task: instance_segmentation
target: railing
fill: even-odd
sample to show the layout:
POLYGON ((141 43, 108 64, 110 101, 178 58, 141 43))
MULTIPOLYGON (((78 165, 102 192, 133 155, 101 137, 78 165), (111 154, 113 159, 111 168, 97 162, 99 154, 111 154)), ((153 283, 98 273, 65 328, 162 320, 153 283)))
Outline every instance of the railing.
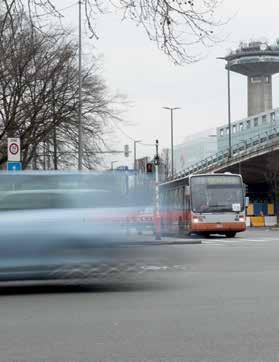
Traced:
POLYGON ((256 154, 260 151, 264 149, 268 146, 270 147, 279 140, 279 128, 273 128, 272 132, 268 131, 263 134, 259 134, 251 139, 243 140, 237 144, 233 145, 231 151, 231 158, 229 158, 229 154, 228 149, 218 152, 190 166, 184 170, 179 172, 174 175, 174 180, 182 177, 186 177, 192 174, 197 173, 205 172, 211 169, 218 167, 224 166, 229 163, 233 163, 240 158, 250 155, 256 154))

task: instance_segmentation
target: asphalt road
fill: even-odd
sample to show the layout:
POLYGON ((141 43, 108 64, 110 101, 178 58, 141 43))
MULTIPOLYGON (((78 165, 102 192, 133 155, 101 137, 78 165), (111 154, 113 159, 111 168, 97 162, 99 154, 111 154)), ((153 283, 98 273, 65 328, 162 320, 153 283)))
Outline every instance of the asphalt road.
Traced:
POLYGON ((177 245, 149 246, 149 257, 145 264, 145 273, 136 275, 129 281, 99 282, 89 286, 2 286, 0 294, 0 361, 68 361, 215 361, 279 361, 278 341, 279 337, 279 231, 259 231, 245 233, 235 239, 214 238, 206 239, 199 245, 177 245))

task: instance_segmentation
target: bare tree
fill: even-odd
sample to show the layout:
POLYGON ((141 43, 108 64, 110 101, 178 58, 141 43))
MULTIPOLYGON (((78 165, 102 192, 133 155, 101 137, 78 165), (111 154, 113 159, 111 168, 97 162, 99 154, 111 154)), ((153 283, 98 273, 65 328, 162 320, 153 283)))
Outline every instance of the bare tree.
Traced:
MULTIPOLYGON (((100 2, 99 0, 83 0, 82 3, 85 11, 88 27, 93 38, 98 38, 97 30, 95 24, 97 16, 116 9, 122 20, 131 20, 144 29, 150 40, 156 42, 157 46, 161 50, 175 62, 180 64, 193 62, 199 59, 200 57, 193 48, 196 44, 201 44, 206 47, 215 43, 217 38, 215 35, 216 27, 221 26, 221 21, 216 19, 216 10, 222 0, 109 0, 100 2)), ((63 9, 61 10, 54 5, 59 4, 53 0, 18 0, 4 0, 7 17, 12 6, 18 7, 22 7, 26 4, 31 19, 36 23, 36 19, 42 19, 42 15, 52 15, 58 17, 63 17, 63 9)))
MULTIPOLYGON (((31 26, 24 12, 19 13, 13 13, 12 21, 5 20, 5 26, 1 35, 0 50, 0 143, 1 149, 0 164, 7 160, 6 147, 7 136, 17 136, 21 138, 23 167, 27 167, 32 161, 34 167, 45 165, 48 157, 48 166, 52 157, 59 158, 60 163, 63 167, 72 166, 76 164, 78 121, 77 113, 78 103, 78 69, 76 57, 77 46, 65 32, 60 29, 46 32, 41 32, 31 26)), ((98 162, 97 151, 101 149, 105 129, 111 118, 120 119, 114 107, 120 97, 110 95, 104 81, 98 75, 97 60, 89 69, 85 69, 83 75, 83 122, 84 132, 88 140, 84 150, 85 155, 84 166, 92 169, 98 162)))
MULTIPOLYGON (((110 95, 107 87, 104 81, 97 75, 98 71, 94 64, 83 76, 83 109, 82 118, 83 136, 84 140, 83 145, 83 159, 84 167, 91 169, 100 164, 102 152, 106 145, 104 139, 104 133, 111 129, 111 121, 121 121, 120 114, 117 110, 123 102, 123 97, 120 95, 110 95)), ((57 150, 59 163, 64 165, 64 167, 71 167, 77 164, 78 146, 78 120, 75 113, 70 117, 68 117, 60 123, 56 130, 57 138, 57 150)), ((54 138, 50 136, 49 143, 53 149, 53 145, 54 138)))

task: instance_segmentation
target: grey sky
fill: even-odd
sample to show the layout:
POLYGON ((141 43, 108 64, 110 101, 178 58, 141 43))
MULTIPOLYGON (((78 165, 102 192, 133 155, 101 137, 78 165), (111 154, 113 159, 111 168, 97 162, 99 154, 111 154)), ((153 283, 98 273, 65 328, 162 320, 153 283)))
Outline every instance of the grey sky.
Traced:
MULTIPOLYGON (((120 18, 112 14, 101 16, 97 22, 98 41, 90 41, 85 37, 86 51, 104 55, 104 65, 103 74, 111 89, 127 95, 128 99, 132 104, 125 116, 130 125, 122 125, 123 130, 133 138, 140 139, 147 143, 153 142, 157 137, 160 141, 161 147, 168 147, 170 139, 170 114, 161 106, 178 106, 183 108, 175 113, 175 143, 180 143, 187 135, 212 127, 216 127, 226 122, 227 110, 226 75, 223 62, 215 58, 225 55, 229 49, 237 47, 241 40, 264 39, 274 41, 279 37, 278 24, 278 13, 279 7, 278 0, 267 0, 263 3, 256 1, 225 0, 217 13, 225 18, 233 17, 220 31, 220 36, 226 37, 226 40, 209 49, 206 57, 197 63, 181 67, 173 65, 168 58, 157 49, 156 44, 150 42, 144 32, 134 24, 130 22, 121 23, 120 18)), ((246 116, 246 85, 245 78, 236 74, 232 74, 232 119, 238 119, 246 116)), ((74 29, 77 22, 77 6, 65 11, 66 20, 74 29)), ((275 75, 274 80, 273 106, 279 106, 279 77, 275 75)), ((117 131, 115 143, 121 146, 128 142, 132 148, 132 142, 117 131)), ((138 155, 152 154, 151 149, 147 147, 138 146, 138 155)), ((57 8, 71 5, 70 0, 56 0, 57 8)), ((119 164, 127 163, 126 159, 116 156, 115 160, 119 159, 119 164)))

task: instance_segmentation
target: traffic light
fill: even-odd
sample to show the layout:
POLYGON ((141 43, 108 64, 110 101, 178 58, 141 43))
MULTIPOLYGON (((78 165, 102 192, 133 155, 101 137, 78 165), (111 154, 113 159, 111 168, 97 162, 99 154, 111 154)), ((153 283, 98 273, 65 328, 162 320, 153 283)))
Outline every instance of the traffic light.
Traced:
POLYGON ((154 158, 154 165, 159 166, 160 164, 160 159, 158 155, 157 154, 154 158))
POLYGON ((124 155, 125 157, 129 157, 129 145, 124 145, 124 155))
POLYGON ((146 173, 153 173, 153 164, 151 163, 147 163, 146 166, 146 173))

